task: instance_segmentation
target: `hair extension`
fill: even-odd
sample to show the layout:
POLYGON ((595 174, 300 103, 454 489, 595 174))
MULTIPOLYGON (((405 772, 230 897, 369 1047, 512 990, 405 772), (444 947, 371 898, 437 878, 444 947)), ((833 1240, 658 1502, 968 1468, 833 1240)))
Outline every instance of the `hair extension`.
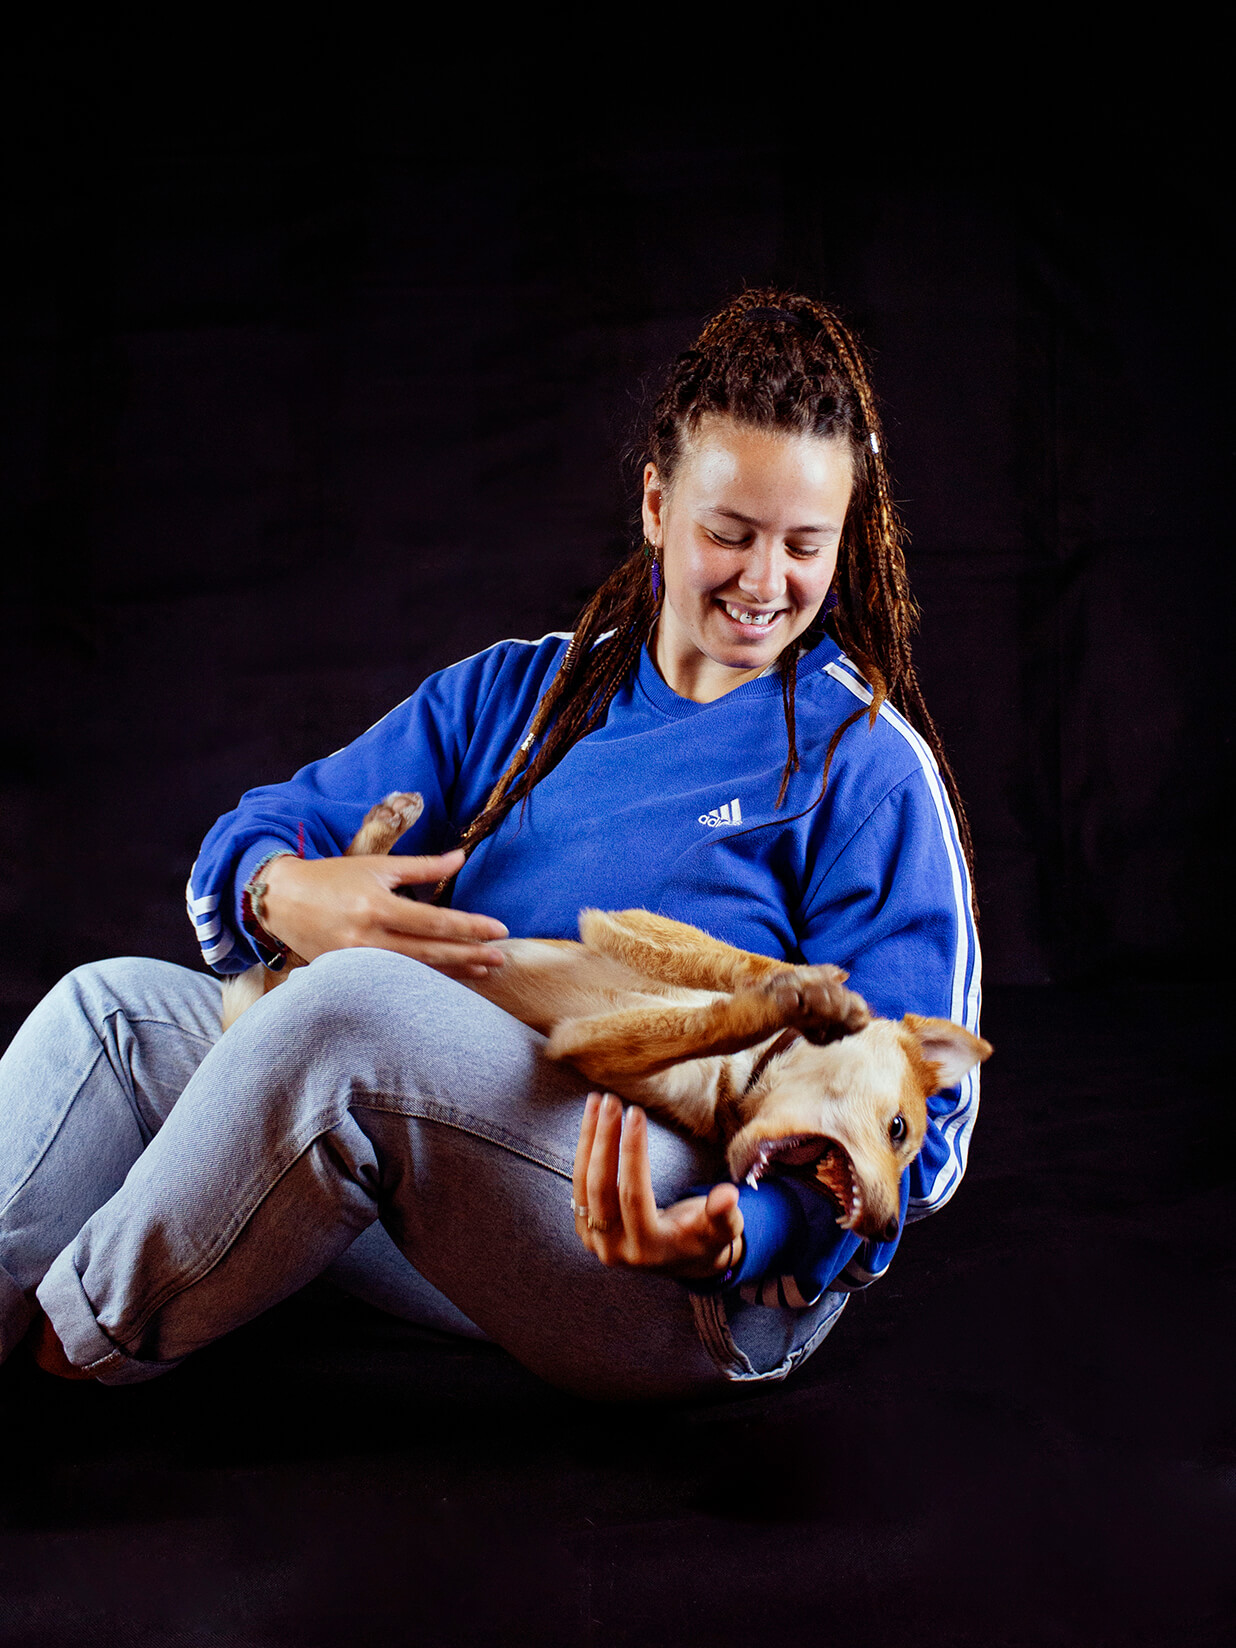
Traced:
MULTIPOLYGON (((757 288, 739 295, 707 323, 693 347, 678 358, 652 412, 645 450, 668 488, 691 434, 707 415, 724 415, 748 425, 845 441, 853 463, 853 489, 841 540, 834 589, 838 602, 822 626, 818 618, 802 643, 830 632, 872 686, 872 704, 849 715, 833 733, 824 759, 820 798, 841 736, 866 713, 872 725, 886 700, 923 736, 935 758, 955 812, 966 864, 973 870, 972 844, 965 808, 914 671, 910 646, 919 615, 909 589, 904 553, 905 535, 893 499, 875 399, 857 341, 832 309, 803 295, 757 288)), ((584 609, 558 671, 538 706, 530 731, 458 843, 470 853, 565 755, 572 745, 603 723, 614 694, 635 669, 659 609, 644 552, 638 549, 618 566, 584 609)), ((790 646, 779 661, 788 750, 776 806, 781 809, 793 774, 802 768, 796 744, 795 704, 798 646, 790 646)))

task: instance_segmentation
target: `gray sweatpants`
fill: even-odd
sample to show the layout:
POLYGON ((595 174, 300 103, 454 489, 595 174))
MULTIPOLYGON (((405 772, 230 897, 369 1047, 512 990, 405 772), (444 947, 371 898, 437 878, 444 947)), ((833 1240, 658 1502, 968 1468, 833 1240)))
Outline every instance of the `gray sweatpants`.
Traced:
MULTIPOLYGON (((71 1360, 108 1384, 153 1377, 323 1273, 389 1311, 432 1326, 491 1337, 537 1374, 564 1388, 596 1397, 666 1397, 702 1393, 730 1382, 781 1378, 822 1340, 845 1299, 831 1292, 807 1310, 772 1309, 695 1295, 665 1276, 602 1267, 577 1241, 569 1204, 571 1167, 587 1083, 542 1057, 543 1038, 457 984, 413 961, 379 950, 347 950, 324 955, 256 1005, 220 1040, 218 981, 165 963, 129 958, 77 969, 35 1010, 0 1063, 0 1352, 8 1352, 26 1331, 36 1290, 71 1360)), ((649 1129, 654 1188, 662 1206, 723 1174, 714 1152, 652 1123, 649 1129)))

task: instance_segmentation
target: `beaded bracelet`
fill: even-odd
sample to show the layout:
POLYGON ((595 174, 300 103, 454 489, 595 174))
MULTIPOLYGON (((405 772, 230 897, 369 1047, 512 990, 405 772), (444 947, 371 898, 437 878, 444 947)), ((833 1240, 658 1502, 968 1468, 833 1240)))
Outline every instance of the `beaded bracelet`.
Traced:
POLYGON ((735 1247, 739 1238, 737 1236, 731 1239, 726 1264, 726 1268, 717 1285, 721 1290, 731 1284, 735 1270, 740 1267, 735 1265, 734 1260, 735 1247))
POLYGON ((252 941, 263 964, 272 972, 282 971, 286 965, 290 947, 268 931, 263 922, 262 901, 267 891, 266 871, 273 861, 284 856, 299 856, 290 849, 278 849, 264 856, 254 868, 243 890, 241 900, 241 921, 245 931, 252 941))
POLYGON ((741 1268, 741 1258, 735 1263, 735 1249, 741 1236, 731 1238, 726 1260, 726 1267, 723 1273, 716 1274, 707 1278, 692 1278, 685 1282, 689 1290, 698 1294, 712 1294, 721 1292, 731 1285, 736 1271, 741 1268))

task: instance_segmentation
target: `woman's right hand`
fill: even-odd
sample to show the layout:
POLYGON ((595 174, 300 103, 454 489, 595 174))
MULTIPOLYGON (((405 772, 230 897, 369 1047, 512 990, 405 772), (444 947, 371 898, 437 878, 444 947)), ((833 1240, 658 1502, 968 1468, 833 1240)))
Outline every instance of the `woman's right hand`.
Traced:
POLYGON ((641 1108, 631 1104, 624 1116, 622 1104, 614 1095, 590 1094, 587 1099, 577 1145, 572 1184, 572 1208, 579 1240, 605 1265, 653 1269, 679 1278, 714 1281, 741 1264, 744 1248, 744 1221, 737 1187, 731 1183, 715 1184, 706 1196, 696 1195, 659 1209, 654 1194, 649 1153, 647 1117, 641 1108))
POLYGON ((492 918, 414 901, 394 892, 400 886, 433 884, 456 873, 465 860, 459 849, 439 856, 346 856, 311 860, 289 855, 273 859, 265 870, 266 891, 262 901, 262 921, 266 930, 307 962, 330 950, 367 946, 402 953, 455 978, 484 977, 489 970, 502 965, 504 956, 492 943, 509 935, 502 923, 492 918))

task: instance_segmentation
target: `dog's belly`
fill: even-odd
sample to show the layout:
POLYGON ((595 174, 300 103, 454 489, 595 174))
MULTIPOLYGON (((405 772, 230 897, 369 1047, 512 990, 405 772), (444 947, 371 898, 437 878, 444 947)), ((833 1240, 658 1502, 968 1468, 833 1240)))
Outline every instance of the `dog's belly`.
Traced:
POLYGON ((561 1021, 671 1001, 685 1005, 706 1005, 716 993, 664 984, 574 942, 510 938, 496 945, 507 955, 506 963, 483 979, 463 980, 466 986, 546 1036, 561 1021))

